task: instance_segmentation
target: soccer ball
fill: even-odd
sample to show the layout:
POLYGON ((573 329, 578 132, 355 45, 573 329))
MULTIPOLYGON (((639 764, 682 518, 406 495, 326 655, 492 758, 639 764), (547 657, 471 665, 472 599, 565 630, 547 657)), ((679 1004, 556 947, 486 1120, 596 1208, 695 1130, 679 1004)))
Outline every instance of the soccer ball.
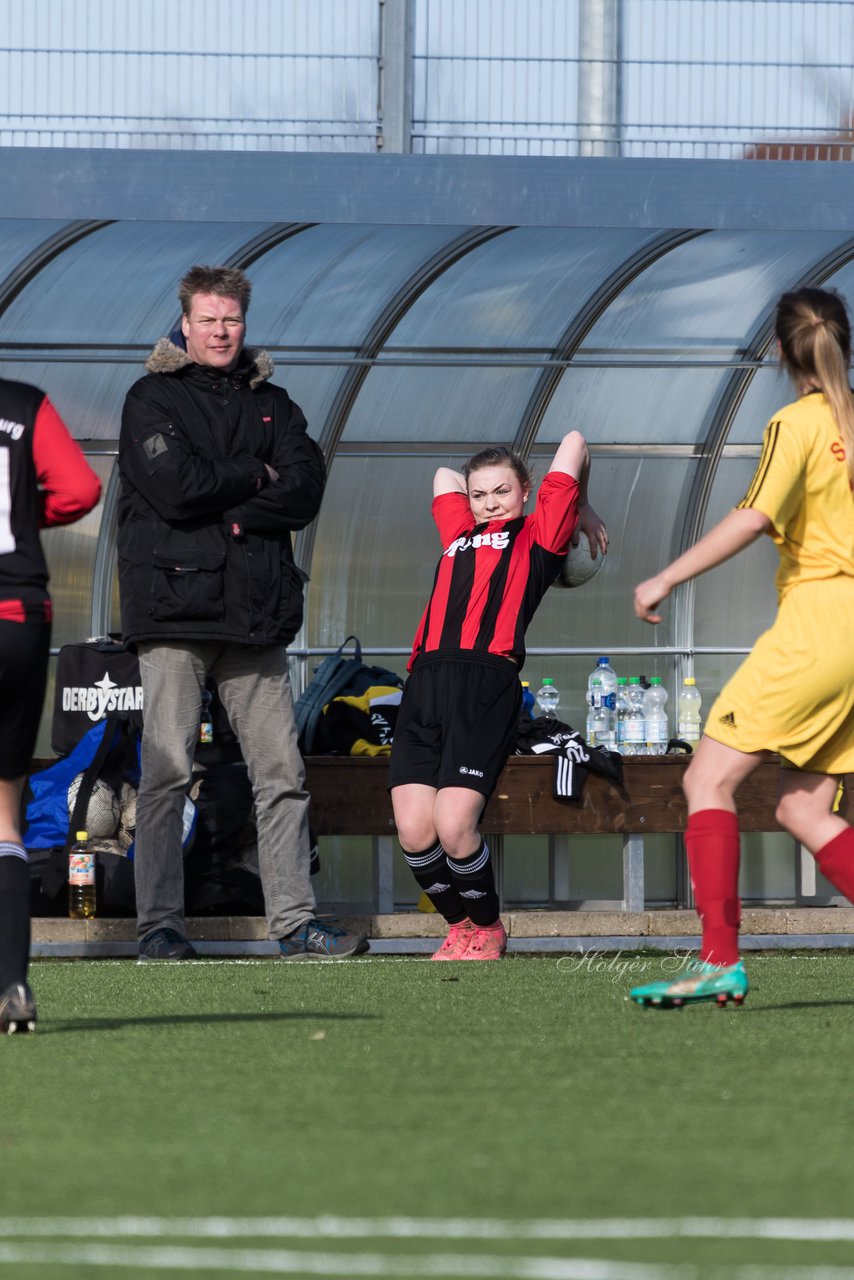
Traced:
POLYGON ((137 791, 133 786, 126 782, 122 784, 120 800, 121 811, 117 835, 118 842, 124 853, 128 850, 135 840, 136 826, 137 791))
MULTIPOLYGON (((93 787, 86 813, 81 823, 91 838, 113 838, 116 834, 120 817, 120 804, 118 795, 112 786, 102 778, 97 778, 93 787)), ((77 796, 83 776, 82 772, 76 775, 68 788, 67 803, 69 817, 72 817, 77 796)))
POLYGON ((586 533, 582 533, 577 546, 571 546, 562 563, 558 579, 559 584, 568 588, 574 588, 583 585, 599 572, 605 562, 605 554, 598 547, 596 558, 592 557, 586 533))

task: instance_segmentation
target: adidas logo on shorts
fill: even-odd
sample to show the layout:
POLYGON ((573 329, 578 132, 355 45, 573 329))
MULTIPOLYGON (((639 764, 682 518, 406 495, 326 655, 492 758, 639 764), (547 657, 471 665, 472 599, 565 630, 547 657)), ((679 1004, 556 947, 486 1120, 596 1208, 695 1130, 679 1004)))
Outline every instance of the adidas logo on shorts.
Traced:
POLYGON ((734 713, 730 712, 719 718, 719 722, 733 728, 737 727, 736 724, 734 713))

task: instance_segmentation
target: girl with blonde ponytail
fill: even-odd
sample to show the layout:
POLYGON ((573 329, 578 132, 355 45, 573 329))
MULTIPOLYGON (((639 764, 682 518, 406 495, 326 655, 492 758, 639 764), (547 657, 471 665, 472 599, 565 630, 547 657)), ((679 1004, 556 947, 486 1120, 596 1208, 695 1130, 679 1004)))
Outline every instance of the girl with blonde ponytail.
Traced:
POLYGON ((854 901, 854 830, 834 809, 838 775, 854 771, 854 402, 848 382, 852 332, 845 304, 837 293, 812 287, 783 294, 776 312, 776 332, 781 363, 792 379, 799 398, 777 411, 766 427, 759 465, 745 497, 719 524, 672 564, 634 589, 635 613, 646 622, 659 623, 658 607, 676 586, 725 561, 764 534, 771 536, 779 551, 777 618, 711 706, 702 738, 683 779, 689 813, 685 839, 695 900, 703 931, 700 955, 685 977, 635 988, 630 994, 637 1003, 670 1006, 705 1000, 742 1003, 749 987, 738 945, 740 914, 738 883, 740 846, 735 791, 770 751, 782 758, 776 820, 813 854, 823 875, 848 899, 854 901))
POLYGON ((848 379, 848 372, 851 356, 851 329, 844 302, 834 291, 811 288, 806 288, 783 295, 778 308, 776 327, 781 362, 801 392, 819 390, 824 394, 845 444, 849 476, 854 484, 854 401, 848 379))

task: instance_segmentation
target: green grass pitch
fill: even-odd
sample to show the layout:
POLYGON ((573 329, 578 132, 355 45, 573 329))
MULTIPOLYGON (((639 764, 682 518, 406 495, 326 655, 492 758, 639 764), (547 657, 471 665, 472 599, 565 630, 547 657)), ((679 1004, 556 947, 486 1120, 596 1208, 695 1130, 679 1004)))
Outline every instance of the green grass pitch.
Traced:
POLYGON ((676 1011, 641 1010, 623 999, 630 985, 664 976, 662 955, 511 957, 499 964, 431 964, 420 958, 374 958, 334 964, 258 961, 139 966, 129 961, 35 961, 30 974, 41 1014, 37 1034, 0 1039, 0 1280, 145 1280, 169 1276, 499 1277, 526 1280, 852 1280, 854 1276, 854 1141, 850 1083, 854 1053, 854 953, 748 956, 752 990, 743 1010, 698 1006, 676 1011))

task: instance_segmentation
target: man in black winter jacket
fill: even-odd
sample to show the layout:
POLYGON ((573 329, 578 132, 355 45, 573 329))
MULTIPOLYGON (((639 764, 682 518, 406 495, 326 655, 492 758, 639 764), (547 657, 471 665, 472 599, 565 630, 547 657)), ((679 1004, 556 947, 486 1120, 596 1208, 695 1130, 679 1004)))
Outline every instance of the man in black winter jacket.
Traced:
POLYGON ((248 766, 255 799, 259 859, 269 932, 286 958, 349 956, 368 949, 366 940, 319 921, 309 877, 308 798, 295 731, 285 649, 302 621, 304 574, 294 565, 290 532, 306 527, 318 512, 325 482, 323 455, 307 433, 304 415, 283 390, 268 381, 274 367, 267 352, 243 348, 251 285, 242 270, 201 266, 191 269, 180 283, 181 333, 159 341, 146 364, 149 373, 130 388, 124 405, 119 452, 122 485, 118 522, 119 575, 123 633, 139 654, 144 706, 141 783, 138 795, 135 864, 140 959, 188 959, 197 954, 186 939, 183 912, 182 817, 200 719, 201 698, 206 676, 213 676, 248 766))

